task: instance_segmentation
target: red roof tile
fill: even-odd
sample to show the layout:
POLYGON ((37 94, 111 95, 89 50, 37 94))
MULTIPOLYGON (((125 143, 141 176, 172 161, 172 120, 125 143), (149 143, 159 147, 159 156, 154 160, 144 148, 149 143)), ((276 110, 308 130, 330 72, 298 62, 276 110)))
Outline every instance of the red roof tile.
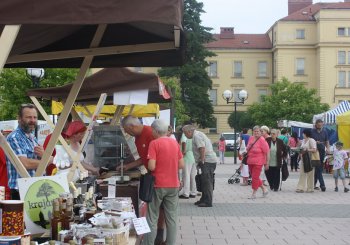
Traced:
POLYGON ((297 11, 279 20, 282 21, 315 21, 314 15, 322 9, 350 9, 350 2, 327 3, 326 3, 324 2, 320 3, 316 3, 314 4, 297 11))
POLYGON ((220 34, 214 34, 213 37, 216 40, 205 45, 205 47, 210 48, 220 48, 241 49, 271 49, 272 45, 269 38, 267 34, 234 34, 234 38, 221 38, 220 40, 220 34))

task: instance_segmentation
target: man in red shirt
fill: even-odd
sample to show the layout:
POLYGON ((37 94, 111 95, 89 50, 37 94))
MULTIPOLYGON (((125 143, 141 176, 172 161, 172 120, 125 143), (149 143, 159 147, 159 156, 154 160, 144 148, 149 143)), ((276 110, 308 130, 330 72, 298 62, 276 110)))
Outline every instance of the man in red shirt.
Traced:
MULTIPOLYGON (((149 126, 143 125, 138 118, 129 115, 122 120, 121 125, 124 129, 124 131, 130 135, 135 137, 135 144, 140 158, 133 162, 124 165, 124 171, 138 167, 144 165, 147 170, 148 164, 148 160, 147 156, 150 142, 155 139, 152 133, 152 128, 149 126)), ((156 242, 155 244, 161 244, 163 241, 163 236, 165 225, 164 211, 161 207, 158 222, 158 228, 156 242)), ((118 166, 117 171, 120 170, 118 166)))
POLYGON ((178 201, 179 203, 178 190, 180 184, 178 176, 178 170, 184 168, 184 160, 178 143, 174 140, 167 136, 168 126, 164 121, 157 119, 152 124, 152 133, 156 139, 150 143, 148 153, 148 168, 155 178, 155 182, 154 186, 155 190, 152 200, 148 205, 147 214, 147 222, 149 225, 152 232, 145 234, 143 244, 148 245, 153 245, 156 235, 156 225, 159 213, 159 209, 162 204, 164 205, 164 210, 167 223, 167 235, 166 244, 175 245, 176 241, 177 226, 178 220, 177 214, 178 210, 178 201))

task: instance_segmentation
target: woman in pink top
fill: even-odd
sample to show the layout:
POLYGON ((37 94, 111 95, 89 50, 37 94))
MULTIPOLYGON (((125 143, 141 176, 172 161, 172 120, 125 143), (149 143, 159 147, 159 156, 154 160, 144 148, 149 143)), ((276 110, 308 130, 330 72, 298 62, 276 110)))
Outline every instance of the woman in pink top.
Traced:
POLYGON ((291 170, 292 172, 294 167, 295 171, 296 172, 297 172, 298 166, 298 159, 299 153, 294 149, 297 148, 300 144, 300 140, 299 142, 298 136, 296 132, 293 132, 291 137, 289 138, 288 145, 290 149, 292 149, 290 153, 291 165, 291 170))
POLYGON ((220 164, 224 164, 224 157, 226 145, 225 140, 226 139, 222 136, 221 135, 219 142, 218 141, 218 146, 219 156, 220 164))
POLYGON ((252 187, 253 191, 251 199, 256 199, 256 193, 259 187, 262 189, 264 198, 269 193, 260 178, 260 174, 263 166, 265 166, 265 170, 268 170, 269 166, 268 167, 269 157, 269 147, 265 139, 261 135, 261 131, 259 126, 255 126, 253 129, 253 137, 250 137, 247 148, 248 154, 248 158, 247 162, 251 174, 252 180, 252 187))

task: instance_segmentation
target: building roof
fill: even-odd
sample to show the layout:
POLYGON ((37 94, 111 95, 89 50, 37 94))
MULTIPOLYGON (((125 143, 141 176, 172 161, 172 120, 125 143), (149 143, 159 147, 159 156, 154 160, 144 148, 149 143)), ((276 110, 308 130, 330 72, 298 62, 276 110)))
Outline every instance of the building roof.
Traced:
POLYGON ((268 35, 266 34, 233 34, 233 38, 224 38, 220 37, 220 34, 214 34, 213 36, 215 40, 205 45, 208 48, 220 48, 241 49, 271 49, 272 45, 268 35))
POLYGON ((330 3, 323 2, 321 3, 317 3, 310 5, 295 12, 279 20, 282 21, 315 21, 314 15, 320 11, 322 9, 350 9, 350 2, 346 2, 330 3))

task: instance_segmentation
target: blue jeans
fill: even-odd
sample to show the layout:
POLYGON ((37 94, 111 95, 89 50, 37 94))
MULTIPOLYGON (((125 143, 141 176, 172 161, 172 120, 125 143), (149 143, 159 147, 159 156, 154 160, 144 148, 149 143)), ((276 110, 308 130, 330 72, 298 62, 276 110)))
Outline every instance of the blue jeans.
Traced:
POLYGON ((198 167, 200 167, 202 172, 201 175, 201 181, 202 195, 200 199, 200 203, 204 203, 211 206, 212 205, 213 193, 213 184, 214 172, 216 168, 216 163, 210 163, 206 162, 203 164, 198 163, 198 167))
POLYGON ((319 152, 320 156, 321 165, 317 167, 315 167, 315 176, 314 183, 316 187, 317 181, 321 182, 320 183, 320 187, 323 188, 325 187, 325 185, 323 177, 323 163, 325 156, 325 148, 323 144, 317 144, 317 148, 319 152))

